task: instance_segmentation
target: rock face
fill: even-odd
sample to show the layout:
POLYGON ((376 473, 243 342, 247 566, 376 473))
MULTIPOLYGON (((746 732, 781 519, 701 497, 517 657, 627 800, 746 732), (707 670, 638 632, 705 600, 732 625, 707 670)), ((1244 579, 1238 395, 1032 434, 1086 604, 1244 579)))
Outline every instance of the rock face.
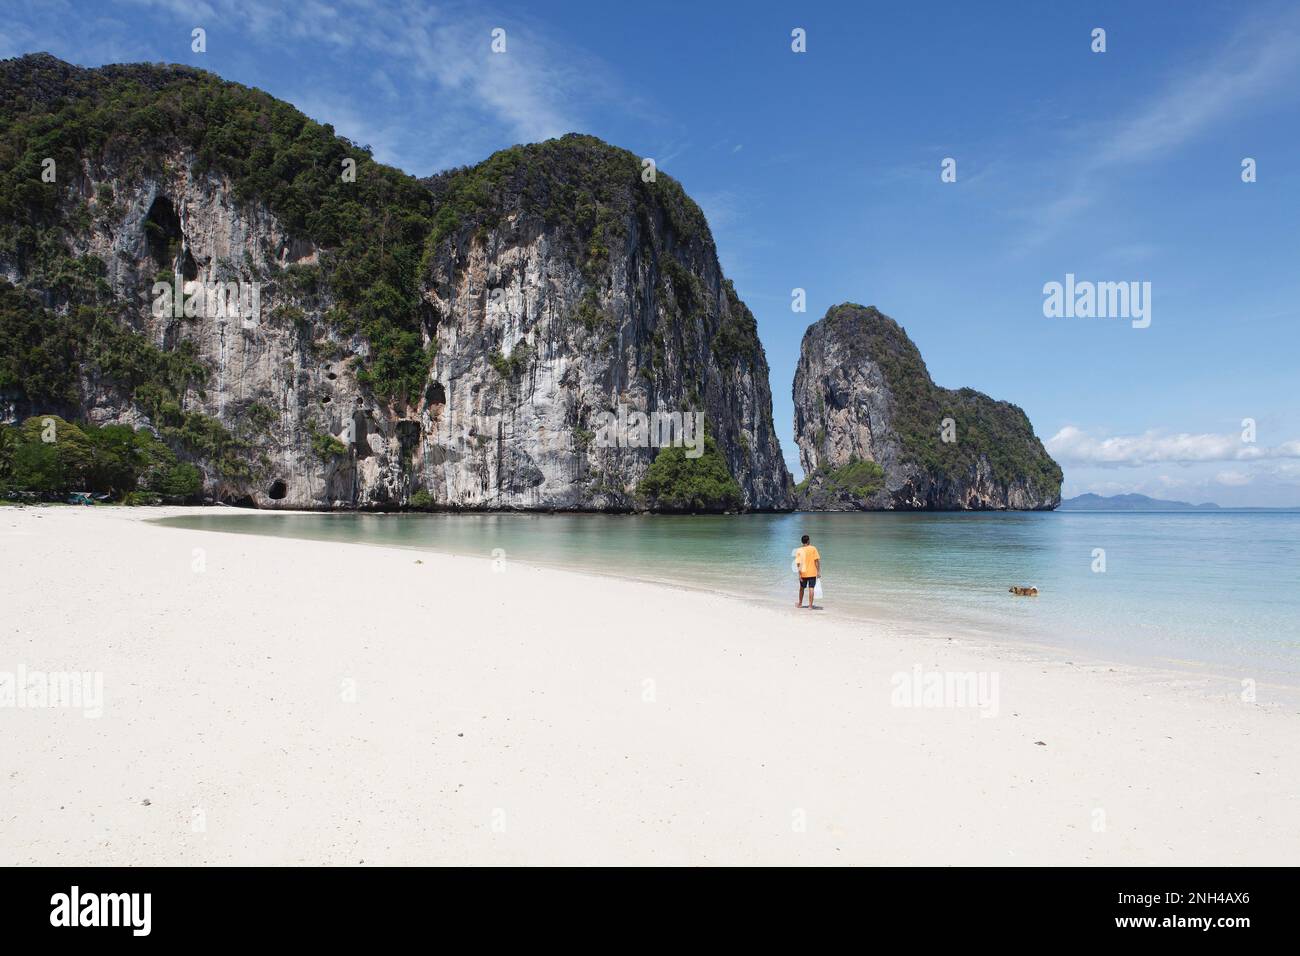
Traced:
POLYGON ((442 204, 488 183, 491 201, 463 212, 431 258, 429 300, 439 316, 439 351, 432 375, 446 401, 429 419, 430 438, 421 467, 436 498, 464 506, 629 508, 635 503, 628 493, 656 455, 656 449, 600 447, 598 415, 661 411, 701 412, 750 509, 785 509, 792 505, 790 481, 772 425, 768 368, 752 315, 722 274, 704 215, 671 179, 643 182, 639 158, 589 137, 570 135, 554 142, 503 151, 478 168, 429 182, 442 204), (460 459, 453 468, 443 454, 460 459))
POLYGON ((418 506, 435 508, 632 510, 642 506, 635 488, 659 450, 633 433, 621 448, 596 429, 603 413, 699 413, 752 511, 792 507, 792 485, 772 426, 768 368, 753 317, 722 274, 708 225, 698 207, 662 172, 646 178, 640 158, 583 135, 502 151, 479 165, 420 181, 373 162, 368 154, 266 95, 188 68, 135 66, 83 70, 40 54, 0 63, 0 157, 18 157, 3 176, 31 184, 0 197, 0 209, 14 220, 0 231, 0 278, 30 292, 53 316, 70 317, 92 307, 143 339, 159 369, 180 353, 199 365, 194 381, 134 379, 90 337, 75 339, 75 396, 58 407, 12 384, 1 396, 7 421, 42 412, 157 429, 181 456, 201 467, 208 496, 266 507, 312 508, 418 506), (259 316, 158 313, 156 282, 238 283, 259 293, 259 316), (162 130, 146 140, 124 141, 101 128, 119 115, 162 130), (232 103, 226 131, 219 117, 195 124, 175 103, 232 103), (93 115, 95 133, 38 143, 39 133, 93 115), (40 182, 41 149, 57 158, 57 180, 40 182), (228 144, 241 124, 254 133, 254 143, 228 144), (338 182, 351 156, 355 180, 338 182))
POLYGON ((895 321, 872 307, 846 304, 834 307, 804 334, 794 383, 795 433, 806 478, 796 489, 801 510, 1051 510, 1060 503, 1061 469, 1047 454, 1022 409, 970 389, 952 390, 935 386, 916 347, 895 321))

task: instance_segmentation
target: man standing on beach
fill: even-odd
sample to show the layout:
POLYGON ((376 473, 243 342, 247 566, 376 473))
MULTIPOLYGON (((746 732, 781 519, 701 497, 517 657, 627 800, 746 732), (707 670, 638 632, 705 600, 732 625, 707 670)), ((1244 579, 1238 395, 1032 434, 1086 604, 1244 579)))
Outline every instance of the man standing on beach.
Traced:
POLYGON ((806 534, 801 537, 802 546, 795 551, 795 560, 800 580, 799 600, 796 607, 802 607, 805 588, 808 593, 808 609, 814 609, 813 600, 817 579, 820 575, 820 556, 818 550, 810 544, 810 537, 806 534))

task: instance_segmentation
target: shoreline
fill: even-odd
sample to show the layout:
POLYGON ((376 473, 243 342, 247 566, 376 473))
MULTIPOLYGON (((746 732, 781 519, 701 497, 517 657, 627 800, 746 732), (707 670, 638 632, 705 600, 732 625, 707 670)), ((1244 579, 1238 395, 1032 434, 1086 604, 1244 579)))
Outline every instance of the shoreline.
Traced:
MULTIPOLYGON (((1218 666, 1199 660, 1121 660, 1100 655, 1081 647, 1066 647, 1041 642, 1027 632, 993 634, 970 625, 959 626, 921 621, 901 614, 883 615, 849 609, 832 617, 841 623, 886 628, 894 638, 945 641, 971 649, 987 647, 991 653, 1023 654, 1025 660, 1091 669, 1127 672, 1137 678, 1160 684, 1185 685, 1195 694, 1216 699, 1240 693, 1240 677, 1207 669, 1218 666)), ((782 614, 785 609, 775 605, 755 604, 751 595, 702 584, 691 584, 665 578, 513 557, 511 562, 539 569, 711 595, 749 608, 782 614)), ((1275 692, 1276 699, 1260 702, 1256 706, 1300 712, 1300 683, 1258 679, 1255 686, 1275 692)), ((331 541, 286 535, 294 540, 388 548, 453 557, 486 560, 482 554, 406 544, 353 541, 331 541)), ((211 515, 213 506, 163 506, 181 513, 143 517, 147 521, 172 530, 261 535, 257 532, 181 528, 163 523, 169 519, 211 515)), ((226 508, 220 514, 321 516, 326 514, 354 515, 359 513, 226 508)), ((465 513, 373 512, 396 517, 426 517, 459 516, 465 513)), ((544 517, 548 512, 491 512, 498 516, 544 517)))
POLYGON ((1300 773, 1292 757, 1300 726, 1295 713, 1203 696, 1123 670, 1021 659, 1006 649, 900 637, 824 615, 752 606, 723 595, 602 575, 600 588, 583 587, 584 574, 513 561, 501 575, 487 558, 368 544, 342 549, 320 541, 161 527, 136 509, 24 509, 0 510, 0 534, 12 537, 0 567, 15 594, 0 670, 78 668, 104 674, 104 716, 93 720, 67 710, 0 709, 10 746, 0 756, 9 796, 0 820, 0 861, 6 864, 583 863, 773 864, 1293 864, 1300 856, 1300 823, 1292 810, 1300 773), (899 704, 898 695, 913 674, 987 677, 994 706, 899 704))

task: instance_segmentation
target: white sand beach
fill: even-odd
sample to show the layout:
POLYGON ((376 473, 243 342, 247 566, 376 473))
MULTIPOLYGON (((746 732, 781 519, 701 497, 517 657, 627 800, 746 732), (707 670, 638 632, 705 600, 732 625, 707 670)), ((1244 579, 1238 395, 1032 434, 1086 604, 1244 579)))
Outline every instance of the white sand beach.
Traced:
POLYGON ((1021 650, 902 639, 824 612, 753 606, 721 596, 631 581, 399 549, 168 529, 142 520, 186 509, 0 508, 1 673, 102 672, 102 716, 70 707, 0 706, 0 864, 1139 864, 1300 864, 1300 717, 1293 709, 1205 696, 1132 670, 1035 659, 1021 650), (976 673, 997 679, 996 707, 898 707, 891 676, 920 666, 925 672, 976 673))

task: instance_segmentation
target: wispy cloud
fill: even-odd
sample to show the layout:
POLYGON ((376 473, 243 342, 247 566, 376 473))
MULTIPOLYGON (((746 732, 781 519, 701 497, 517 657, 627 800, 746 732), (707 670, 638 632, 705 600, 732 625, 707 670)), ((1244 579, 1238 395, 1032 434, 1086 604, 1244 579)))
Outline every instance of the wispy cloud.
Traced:
POLYGON ((1132 436, 1096 437, 1075 426, 1069 425, 1062 428, 1044 444, 1052 456, 1064 463, 1112 467, 1136 467, 1157 463, 1243 462, 1300 458, 1300 440, 1289 441, 1272 447, 1244 441, 1241 434, 1186 433, 1167 435, 1154 431, 1132 436))
POLYGON ((1174 81, 1166 91, 1146 103, 1136 114, 1123 118, 1091 160, 1092 169, 1157 159, 1208 131, 1219 120, 1249 107, 1261 97, 1274 92, 1295 75, 1300 64, 1300 17, 1294 14, 1282 19, 1254 20, 1245 25, 1221 52, 1207 64, 1200 64, 1174 81))
POLYGON ((411 0, 350 0, 337 4, 312 3, 272 9, 255 0, 215 0, 221 8, 238 17, 246 17, 253 36, 269 43, 282 43, 286 37, 313 41, 333 47, 335 52, 366 52, 401 76, 407 100, 417 104, 421 96, 435 94, 442 103, 456 96, 502 123, 517 140, 532 141, 549 138, 582 126, 575 105, 589 100, 580 91, 604 79, 605 68, 592 58, 557 43, 537 24, 514 16, 495 16, 478 7, 450 5, 433 6, 411 0), (500 52, 493 51, 494 30, 500 30, 500 52))
POLYGON ((148 56, 148 46, 127 25, 104 9, 89 9, 69 0, 9 0, 3 11, 3 25, 0 29, 0 59, 36 52, 47 52, 78 65, 97 65, 109 62, 125 62, 159 58, 148 56))
POLYGON ((613 99, 632 112, 648 112, 636 94, 621 87, 608 65, 528 13, 497 11, 461 0, 432 4, 418 0, 304 0, 282 5, 253 0, 132 0, 107 13, 89 37, 92 15, 84 8, 57 0, 53 7, 67 15, 53 17, 32 5, 8 26, 0 50, 9 56, 42 48, 87 65, 128 60, 189 61, 189 30, 198 25, 208 30, 207 68, 264 86, 350 137, 384 149, 383 158, 417 174, 482 158, 489 151, 516 142, 532 142, 590 127, 589 116, 613 99), (493 30, 503 30, 504 52, 493 51, 493 30), (160 54, 156 41, 170 36, 166 53, 160 54))
POLYGON ((1300 10, 1279 17, 1258 15, 1246 21, 1218 52, 1173 77, 1163 90, 1141 101, 1133 111, 1116 119, 1086 124, 1078 133, 1071 151, 1082 158, 1063 175, 1068 187, 1029 211, 1030 227, 1022 241, 1022 250, 1041 244, 1102 199, 1105 174, 1122 167, 1161 160, 1177 149, 1209 133, 1217 123, 1257 107, 1263 99, 1280 91, 1295 96, 1295 80, 1300 74, 1300 10))

